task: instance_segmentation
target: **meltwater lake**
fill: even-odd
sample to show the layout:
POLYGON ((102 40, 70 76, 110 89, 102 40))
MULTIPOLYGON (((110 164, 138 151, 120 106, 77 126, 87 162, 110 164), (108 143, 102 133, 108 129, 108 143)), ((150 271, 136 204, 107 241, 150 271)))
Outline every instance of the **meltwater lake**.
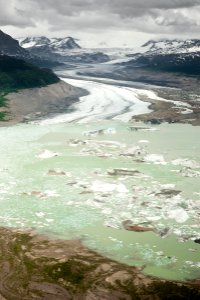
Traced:
POLYGON ((191 125, 175 124, 162 124, 158 126, 147 125, 142 123, 124 122, 114 119, 109 120, 105 119, 80 123, 41 122, 30 124, 20 124, 12 127, 0 128, 1 143, 0 152, 0 225, 8 227, 31 228, 52 238, 73 239, 81 239, 85 245, 106 256, 130 265, 141 266, 145 273, 165 278, 179 280, 192 279, 200 276, 200 246, 197 242, 200 237, 200 129, 191 125), (144 228, 144 232, 136 232, 132 229, 136 225, 144 228))

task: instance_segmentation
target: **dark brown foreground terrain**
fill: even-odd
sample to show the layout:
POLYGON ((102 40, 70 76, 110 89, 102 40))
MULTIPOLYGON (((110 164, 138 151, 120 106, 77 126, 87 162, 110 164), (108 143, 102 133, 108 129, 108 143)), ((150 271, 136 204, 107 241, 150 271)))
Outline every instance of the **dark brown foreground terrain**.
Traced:
POLYGON ((70 299, 81 300, 123 300, 140 299, 144 300, 151 299, 155 300, 164 299, 186 299, 191 300, 200 299, 200 284, 198 281, 194 282, 173 282, 155 278, 142 274, 141 270, 137 268, 124 265, 106 258, 95 252, 88 249, 82 245, 80 241, 51 240, 43 236, 38 235, 30 230, 25 231, 13 229, 0 228, 0 299, 13 300, 66 300, 70 299))

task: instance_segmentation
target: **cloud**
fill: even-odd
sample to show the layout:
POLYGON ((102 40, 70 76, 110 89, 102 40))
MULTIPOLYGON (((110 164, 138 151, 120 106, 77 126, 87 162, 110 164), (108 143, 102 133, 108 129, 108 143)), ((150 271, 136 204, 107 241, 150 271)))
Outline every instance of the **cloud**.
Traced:
POLYGON ((100 0, 34 0, 9 0, 9 3, 4 0, 0 0, 0 26, 12 25, 18 33, 18 28, 32 29, 33 34, 39 32, 42 34, 48 33, 48 35, 64 35, 70 31, 78 35, 101 35, 108 33, 111 37, 119 32, 129 33, 131 38, 133 32, 140 32, 148 34, 161 35, 172 35, 193 34, 200 35, 200 0, 100 0), (45 28, 45 33, 40 31, 45 28))
POLYGON ((157 9, 164 10, 184 8, 188 8, 200 5, 200 0, 142 0, 144 1, 138 0, 85 0, 56 0, 58 1, 51 0, 47 0, 43 1, 39 0, 31 0, 37 4, 40 9, 44 11, 50 8, 55 11, 59 14, 64 15, 78 15, 81 11, 90 12, 97 12, 115 13, 123 17, 136 17, 141 16, 148 13, 153 10, 157 9))
POLYGON ((9 0, 9 3, 3 0, 0 0, 0 26, 12 25, 15 26, 20 27, 31 26, 35 26, 35 22, 28 16, 26 12, 23 8, 22 2, 20 2, 16 0, 9 0))

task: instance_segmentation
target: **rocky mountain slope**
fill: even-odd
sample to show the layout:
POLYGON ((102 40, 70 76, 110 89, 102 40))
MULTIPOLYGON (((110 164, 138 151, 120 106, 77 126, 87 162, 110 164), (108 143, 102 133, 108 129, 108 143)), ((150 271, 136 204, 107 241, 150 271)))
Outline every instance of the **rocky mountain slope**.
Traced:
POLYGON ((200 60, 200 40, 195 39, 191 40, 182 41, 178 40, 170 40, 150 41, 141 46, 142 47, 119 49, 120 48, 106 49, 101 50, 108 55, 110 60, 102 65, 91 68, 80 69, 79 75, 81 75, 127 81, 140 82, 156 85, 182 88, 187 89, 187 91, 192 91, 199 92, 200 60))
POLYGON ((0 54, 2 55, 6 55, 13 56, 17 58, 31 59, 29 58, 31 57, 30 53, 20 46, 18 41, 14 39, 10 36, 6 34, 2 31, 0 29, 0 54))
POLYGON ((134 52, 126 55, 131 59, 122 63, 125 67, 132 67, 143 68, 154 71, 160 71, 176 73, 181 73, 189 75, 200 75, 200 40, 195 39, 191 40, 187 40, 183 41, 177 40, 170 40, 150 41, 145 44, 134 52))
POLYGON ((60 65, 55 61, 53 62, 46 59, 42 59, 35 55, 31 53, 22 47, 20 46, 19 41, 13 38, 9 35, 5 34, 4 32, 0 30, 0 55, 5 55, 14 57, 18 59, 21 59, 34 64, 41 67, 52 67, 58 65, 60 65))
POLYGON ((155 71, 160 71, 176 73, 181 73, 191 75, 200 75, 200 53, 191 55, 190 53, 180 53, 182 54, 176 53, 178 54, 163 54, 145 55, 141 56, 135 60, 132 61, 128 63, 130 63, 138 67, 138 66, 155 71))
POLYGON ((72 103, 79 100, 78 97, 84 93, 79 89, 60 81, 60 80, 50 69, 44 68, 40 68, 32 64, 36 62, 40 65, 49 61, 37 57, 30 53, 19 45, 19 42, 8 35, 0 31, 0 126, 2 120, 4 127, 8 122, 8 125, 23 121, 27 118, 27 120, 34 119, 38 117, 43 117, 51 113, 53 114, 62 112, 67 110, 68 106, 72 103))

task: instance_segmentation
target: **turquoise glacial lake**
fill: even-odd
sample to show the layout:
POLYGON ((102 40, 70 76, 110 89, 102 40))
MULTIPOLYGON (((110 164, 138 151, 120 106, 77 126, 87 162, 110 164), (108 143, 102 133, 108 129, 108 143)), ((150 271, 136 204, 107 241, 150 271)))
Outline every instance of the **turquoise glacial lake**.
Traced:
POLYGON ((170 279, 182 280, 200 277, 200 245, 195 242, 200 236, 200 128, 188 125, 174 124, 164 124, 157 126, 145 125, 141 123, 125 123, 118 121, 109 121, 105 120, 86 124, 58 124, 54 125, 22 124, 8 128, 0 127, 1 144, 0 153, 0 225, 8 227, 31 228, 52 238, 75 239, 81 239, 86 246, 106 256, 127 264, 143 267, 144 273, 170 279), (130 231, 123 225, 128 222, 133 225, 142 226, 152 230, 143 232, 130 231))

